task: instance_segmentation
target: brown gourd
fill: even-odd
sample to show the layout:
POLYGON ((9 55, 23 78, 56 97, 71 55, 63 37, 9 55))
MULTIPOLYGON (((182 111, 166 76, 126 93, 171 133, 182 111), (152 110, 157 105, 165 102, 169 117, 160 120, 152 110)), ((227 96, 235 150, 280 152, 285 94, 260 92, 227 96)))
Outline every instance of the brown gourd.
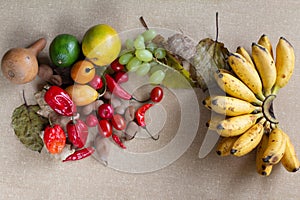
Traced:
POLYGON ((46 44, 46 40, 45 38, 41 38, 35 42, 30 46, 27 48, 14 48, 7 51, 4 55, 1 62, 1 69, 3 74, 7 79, 13 83, 18 84, 24 84, 29 82, 33 80, 37 76, 39 67, 38 68, 38 63, 37 58, 38 54, 45 48, 46 44))

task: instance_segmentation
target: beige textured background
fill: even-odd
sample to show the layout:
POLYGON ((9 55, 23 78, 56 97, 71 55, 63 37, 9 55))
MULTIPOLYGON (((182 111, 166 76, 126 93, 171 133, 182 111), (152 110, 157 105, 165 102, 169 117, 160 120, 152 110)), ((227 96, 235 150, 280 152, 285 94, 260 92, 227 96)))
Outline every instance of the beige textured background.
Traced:
MULTIPOLYGON (((248 156, 239 159, 231 157, 221 159, 213 151, 203 160, 198 159, 198 152, 203 136, 200 131, 187 152, 179 159, 171 165, 161 170, 151 173, 135 175, 119 172, 109 168, 105 168, 92 158, 72 163, 61 163, 53 160, 46 154, 39 154, 26 149, 16 138, 10 125, 10 117, 13 109, 22 103, 20 92, 24 88, 29 98, 35 89, 32 84, 18 86, 10 84, 0 75, 0 84, 1 119, 0 128, 0 199, 299 199, 300 195, 299 189, 300 175, 286 172, 282 166, 276 166, 271 176, 267 178, 261 177, 255 172, 255 158, 253 153, 248 156)), ((106 23, 111 25, 119 31, 140 27, 138 19, 142 14, 151 26, 168 28, 182 31, 196 40, 215 36, 215 11, 219 12, 219 24, 220 32, 219 39, 233 52, 238 45, 245 46, 248 51, 252 42, 257 40, 263 32, 268 35, 274 44, 280 36, 284 36, 294 45, 296 54, 296 65, 295 72, 289 84, 281 91, 275 103, 275 111, 283 129, 288 133, 294 142, 296 149, 300 155, 300 138, 298 126, 300 115, 299 97, 300 57, 299 13, 300 2, 295 0, 283 1, 279 0, 267 1, 254 0, 250 1, 217 0, 205 1, 188 0, 184 1, 175 0, 171 1, 145 1, 139 0, 122 2, 117 0, 103 1, 63 1, 59 0, 45 1, 32 0, 26 1, 0 1, 0 55, 10 48, 20 46, 26 46, 39 37, 43 36, 50 40, 60 33, 69 33, 81 38, 86 30, 93 25, 101 23, 106 23)), ((208 111, 203 111, 202 115, 208 115, 208 111)), ((43 52, 46 56, 47 49, 43 52)))

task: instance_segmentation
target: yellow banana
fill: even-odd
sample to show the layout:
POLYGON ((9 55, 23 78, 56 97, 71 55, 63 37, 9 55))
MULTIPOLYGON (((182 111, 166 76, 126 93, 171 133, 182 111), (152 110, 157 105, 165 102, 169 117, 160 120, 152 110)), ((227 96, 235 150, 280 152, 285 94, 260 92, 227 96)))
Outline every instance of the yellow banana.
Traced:
POLYGON ((275 83, 276 79, 276 70, 275 63, 272 57, 266 48, 258 44, 254 43, 252 43, 252 56, 255 64, 260 76, 263 85, 264 95, 267 96, 271 94, 271 90, 275 83))
POLYGON ((209 96, 203 100, 202 103, 207 109, 211 110, 211 96, 209 96))
POLYGON ((230 155, 230 152, 233 145, 238 138, 238 136, 234 136, 236 137, 222 137, 219 142, 216 149, 217 154, 221 156, 226 156, 230 155))
POLYGON ((300 163, 298 159, 293 145, 288 135, 286 134, 287 141, 286 142, 286 148, 283 156, 281 160, 282 165, 284 166, 287 171, 291 172, 295 172, 299 170, 300 164, 300 163))
POLYGON ((232 147, 231 151, 231 155, 232 154, 239 157, 247 154, 257 147, 257 146, 260 142, 264 133, 264 122, 267 121, 263 118, 260 122, 256 124, 249 129, 238 138, 232 147))
POLYGON ((217 128, 217 127, 220 121, 224 120, 226 117, 223 115, 213 113, 210 120, 206 123, 206 127, 207 125, 208 129, 213 130, 215 130, 216 132, 217 128))
POLYGON ((281 37, 277 45, 276 50, 276 61, 275 66, 276 64, 277 75, 275 85, 273 89, 273 94, 277 94, 278 90, 286 85, 290 79, 291 76, 293 72, 295 63, 295 56, 293 47, 285 38, 281 37))
POLYGON ((273 166, 274 165, 269 165, 263 162, 263 154, 267 147, 268 143, 268 137, 265 133, 262 137, 261 141, 258 146, 257 148, 256 157, 256 169, 259 174, 265 176, 269 176, 272 170, 273 166))
POLYGON ((272 164, 272 165, 276 164, 280 161, 284 154, 286 147, 286 137, 285 135, 281 129, 277 127, 278 128, 273 129, 269 136, 268 146, 263 154, 263 161, 267 164, 272 164))
POLYGON ((249 87, 252 91, 260 100, 264 100, 265 98, 262 91, 262 83, 259 75, 257 71, 253 65, 251 65, 244 57, 237 53, 232 53, 228 58, 228 62, 232 69, 242 82, 249 87))
POLYGON ((273 50, 272 45, 267 35, 263 34, 258 41, 258 44, 266 48, 273 59, 273 50))
POLYGON ((228 116, 236 116, 240 115, 247 114, 254 112, 256 113, 261 111, 262 109, 261 107, 257 107, 248 102, 233 97, 223 96, 215 96, 210 99, 210 106, 212 110, 220 114, 222 114, 228 116))
POLYGON ((231 96, 247 101, 251 103, 254 103, 258 105, 262 105, 262 102, 256 98, 256 97, 252 91, 242 82, 237 78, 232 75, 225 70, 221 70, 220 68, 215 74, 215 79, 221 89, 225 92, 231 96))
POLYGON ((240 135, 246 131, 250 128, 256 123, 257 119, 263 116, 262 112, 257 114, 249 114, 233 117, 225 119, 221 121, 217 124, 217 130, 218 134, 224 137, 230 137, 240 135))
POLYGON ((236 53, 237 53, 243 56, 244 59, 250 63, 252 67, 255 67, 251 57, 249 54, 243 47, 239 46, 240 47, 237 47, 236 53))

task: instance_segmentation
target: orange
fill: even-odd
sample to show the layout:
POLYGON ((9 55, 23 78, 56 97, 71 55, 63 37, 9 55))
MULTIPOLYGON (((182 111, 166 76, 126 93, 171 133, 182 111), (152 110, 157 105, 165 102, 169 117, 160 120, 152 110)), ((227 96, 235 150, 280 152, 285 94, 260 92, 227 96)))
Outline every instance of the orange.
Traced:
POLYGON ((117 32, 117 31, 110 26, 105 24, 98 24, 98 25, 91 27, 85 34, 82 41, 82 51, 84 55, 87 58, 96 65, 100 66, 104 66, 108 65, 114 61, 118 56, 120 52, 121 48, 121 41, 117 32))
POLYGON ((95 69, 94 65, 90 62, 86 60, 81 60, 79 61, 78 61, 72 66, 71 71, 71 78, 77 83, 81 84, 85 84, 92 80, 94 78, 95 74, 95 69))

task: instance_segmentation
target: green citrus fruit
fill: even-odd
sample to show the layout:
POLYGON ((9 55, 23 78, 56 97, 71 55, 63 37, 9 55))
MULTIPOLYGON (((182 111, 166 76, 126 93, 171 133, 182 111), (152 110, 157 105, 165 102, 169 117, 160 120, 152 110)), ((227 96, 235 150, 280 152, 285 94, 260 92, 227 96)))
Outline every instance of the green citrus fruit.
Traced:
POLYGON ((90 28, 85 34, 82 41, 82 51, 85 57, 87 58, 96 65, 100 66, 104 66, 109 64, 113 62, 118 56, 121 49, 121 41, 118 34, 115 29, 114 30, 111 26, 104 24, 100 24, 90 28))
POLYGON ((72 35, 68 34, 61 34, 57 36, 56 36, 50 45, 49 50, 51 61, 52 61, 54 65, 61 67, 68 67, 72 65, 79 57, 80 53, 80 45, 76 37, 72 35))

